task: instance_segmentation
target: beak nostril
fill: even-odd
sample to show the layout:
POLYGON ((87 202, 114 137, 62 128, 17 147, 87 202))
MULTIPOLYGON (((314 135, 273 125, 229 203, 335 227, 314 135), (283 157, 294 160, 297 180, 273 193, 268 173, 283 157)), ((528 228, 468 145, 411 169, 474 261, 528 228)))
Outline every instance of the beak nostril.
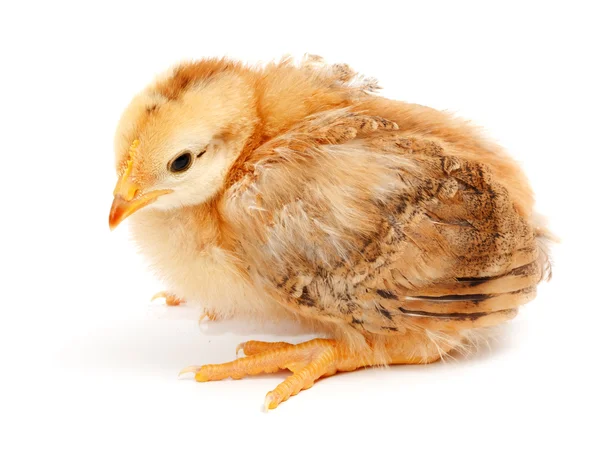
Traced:
POLYGON ((126 200, 130 201, 134 199, 138 194, 139 193, 139 189, 134 186, 129 186, 131 187, 127 188, 127 193, 126 200))

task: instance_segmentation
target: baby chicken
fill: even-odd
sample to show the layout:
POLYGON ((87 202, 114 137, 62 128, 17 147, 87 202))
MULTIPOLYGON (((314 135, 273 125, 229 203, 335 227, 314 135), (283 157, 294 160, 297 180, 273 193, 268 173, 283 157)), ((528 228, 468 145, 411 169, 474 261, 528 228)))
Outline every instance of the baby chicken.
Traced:
POLYGON ((292 373, 266 397, 265 407, 270 410, 325 376, 375 365, 430 363, 469 344, 478 330, 505 322, 516 315, 518 307, 534 298, 537 284, 550 274, 544 243, 548 233, 532 212, 533 194, 522 171, 500 148, 484 139, 469 125, 437 110, 375 96, 377 84, 354 73, 347 65, 328 65, 311 56, 298 65, 289 60, 254 68, 226 59, 209 59, 178 65, 136 96, 124 112, 117 129, 115 144, 118 178, 108 224, 113 229, 128 216, 135 240, 159 276, 168 284, 167 300, 171 305, 186 300, 202 302, 210 319, 234 316, 277 319, 290 318, 329 336, 298 344, 249 341, 240 346, 246 356, 228 363, 185 368, 200 382, 288 369, 292 373))

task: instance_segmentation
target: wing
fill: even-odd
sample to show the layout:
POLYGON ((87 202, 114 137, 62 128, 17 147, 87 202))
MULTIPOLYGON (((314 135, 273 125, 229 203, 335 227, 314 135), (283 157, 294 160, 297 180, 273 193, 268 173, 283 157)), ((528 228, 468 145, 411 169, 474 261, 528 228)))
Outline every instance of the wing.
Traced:
POLYGON ((535 230, 516 210, 506 189, 495 182, 489 169, 484 165, 461 158, 451 145, 421 135, 402 133, 394 122, 345 110, 336 110, 313 117, 286 134, 262 146, 247 164, 244 176, 230 188, 226 196, 225 212, 239 240, 238 251, 250 265, 249 271, 252 281, 265 289, 287 308, 308 318, 348 325, 364 332, 393 334, 415 326, 439 330, 452 330, 493 325, 515 316, 516 307, 533 298, 536 286, 542 275, 542 263, 535 230))

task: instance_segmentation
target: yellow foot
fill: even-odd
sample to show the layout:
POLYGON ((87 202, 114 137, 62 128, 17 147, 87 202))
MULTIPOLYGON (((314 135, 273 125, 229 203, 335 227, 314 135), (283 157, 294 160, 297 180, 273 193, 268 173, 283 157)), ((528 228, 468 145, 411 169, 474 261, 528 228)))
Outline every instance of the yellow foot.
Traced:
POLYGON ((228 377, 239 379, 248 375, 254 375, 262 373, 271 373, 286 369, 294 372, 272 391, 267 394, 265 401, 265 410, 274 409, 282 402, 304 390, 310 388, 318 378, 334 374, 340 369, 348 371, 364 366, 349 357, 347 351, 337 341, 326 339, 317 339, 296 345, 285 343, 269 343, 254 341, 250 341, 239 346, 248 357, 241 358, 231 362, 218 365, 193 366, 183 369, 180 374, 194 372, 196 381, 201 382, 220 380, 228 377))
POLYGON ((163 298, 165 299, 165 303, 169 306, 176 306, 186 302, 182 299, 180 299, 173 295, 167 292, 163 291, 156 294, 152 297, 151 301, 153 301, 159 298, 163 298))
POLYGON ((243 350, 245 357, 223 364, 192 366, 183 369, 180 374, 193 372, 197 382, 215 381, 227 378, 240 379, 246 376, 264 373, 272 373, 287 369, 293 373, 265 397, 265 410, 274 409, 281 403, 302 390, 310 388, 318 379, 332 375, 339 371, 352 371, 360 368, 384 363, 389 364, 406 364, 429 363, 439 360, 440 356, 457 346, 452 343, 441 347, 439 343, 434 343, 424 334, 416 332, 402 337, 390 337, 378 350, 377 356, 370 347, 359 353, 351 351, 343 342, 329 339, 316 339, 296 345, 282 342, 271 343, 258 341, 249 341, 238 346, 237 351, 243 350))

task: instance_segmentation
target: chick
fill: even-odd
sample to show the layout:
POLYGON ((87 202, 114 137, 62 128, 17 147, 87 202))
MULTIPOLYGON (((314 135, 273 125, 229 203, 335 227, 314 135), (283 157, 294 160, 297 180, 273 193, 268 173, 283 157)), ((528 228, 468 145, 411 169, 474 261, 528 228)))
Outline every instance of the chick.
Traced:
POLYGON ((177 65, 134 98, 120 119, 115 140, 118 180, 109 219, 111 229, 129 216, 134 239, 159 276, 169 285, 169 302, 200 301, 213 319, 235 316, 295 320, 328 336, 296 345, 249 341, 240 346, 246 356, 225 364, 185 368, 201 382, 289 369, 292 373, 266 396, 265 409, 272 409, 325 376, 375 365, 432 363, 454 350, 466 349, 480 330, 513 319, 519 306, 534 298, 538 282, 550 275, 544 241, 549 234, 533 214, 533 194, 522 171, 499 147, 487 141, 467 124, 437 110, 376 96, 377 83, 359 76, 346 65, 327 65, 311 56, 298 65, 289 60, 254 68, 226 59, 209 59, 177 65))

